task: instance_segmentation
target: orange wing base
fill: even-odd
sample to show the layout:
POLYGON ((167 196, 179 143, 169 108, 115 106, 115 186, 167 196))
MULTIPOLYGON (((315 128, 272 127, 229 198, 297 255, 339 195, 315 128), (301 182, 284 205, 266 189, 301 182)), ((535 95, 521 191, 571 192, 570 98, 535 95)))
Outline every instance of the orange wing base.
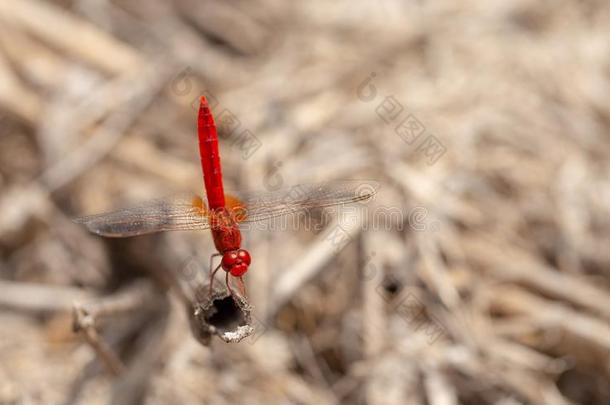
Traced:
POLYGON ((230 195, 225 195, 225 201, 227 209, 231 214, 235 221, 239 223, 244 221, 248 218, 247 213, 247 209, 246 205, 238 198, 234 196, 230 195))
MULTIPOLYGON (((231 214, 231 216, 237 223, 245 221, 248 218, 247 213, 247 208, 245 204, 237 197, 230 195, 225 195, 225 202, 227 211, 231 214)), ((201 197, 195 196, 192 201, 193 207, 197 210, 197 214, 201 216, 209 216, 210 213, 205 203, 201 197)))

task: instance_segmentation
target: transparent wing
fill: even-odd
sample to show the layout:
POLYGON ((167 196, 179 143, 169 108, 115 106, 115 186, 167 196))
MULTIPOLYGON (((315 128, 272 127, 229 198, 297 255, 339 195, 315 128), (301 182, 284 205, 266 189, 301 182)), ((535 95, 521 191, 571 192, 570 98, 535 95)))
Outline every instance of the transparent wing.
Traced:
POLYGON ((77 218, 75 222, 83 224, 93 233, 108 237, 125 237, 141 235, 163 231, 180 230, 197 230, 206 229, 210 227, 207 213, 200 197, 192 195, 153 200, 133 207, 111 212, 77 218))
POLYGON ((333 181, 325 183, 311 184, 303 184, 277 190, 241 194, 237 197, 242 203, 229 208, 234 210, 235 216, 239 222, 251 222, 260 221, 305 210, 366 201, 372 198, 379 188, 379 182, 367 180, 348 180, 346 181, 333 181))
MULTIPOLYGON (((237 222, 251 222, 260 221, 305 210, 365 201, 371 199, 380 187, 376 181, 351 180, 314 184, 304 184, 277 190, 237 194, 237 198, 227 194, 227 207, 232 219, 237 222)), ((193 195, 154 200, 126 209, 78 218, 75 222, 83 224, 93 233, 108 237, 128 237, 164 231, 183 230, 201 230, 211 228, 210 217, 216 217, 216 213, 208 213, 201 197, 193 195)), ((223 226, 221 221, 216 221, 216 226, 223 226)))

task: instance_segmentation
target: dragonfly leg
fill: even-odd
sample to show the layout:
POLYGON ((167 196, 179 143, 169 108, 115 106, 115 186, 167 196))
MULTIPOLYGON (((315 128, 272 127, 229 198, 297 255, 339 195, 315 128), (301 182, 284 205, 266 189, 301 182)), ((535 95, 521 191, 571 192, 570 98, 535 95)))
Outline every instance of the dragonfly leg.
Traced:
POLYGON ((211 297, 213 290, 213 284, 215 276, 217 272, 221 267, 221 264, 219 264, 214 270, 210 272, 210 279, 208 292, 208 296, 211 297))
POLYGON ((240 291, 242 295, 242 296, 246 297, 246 288, 245 283, 243 279, 243 276, 241 276, 237 279, 239 280, 239 285, 240 291))
MULTIPOLYGON (((238 281, 239 290, 243 298, 244 297, 246 296, 246 289, 243 277, 238 277, 239 283, 238 281)), ((229 272, 227 272, 226 275, 226 282, 227 288, 230 294, 234 297, 234 293, 231 287, 231 284, 229 278, 229 272)))
POLYGON ((226 276, 225 281, 226 279, 226 285, 229 292, 232 297, 234 298, 234 294, 230 285, 229 278, 229 272, 226 272, 226 276))
POLYGON ((213 267, 213 261, 214 257, 223 256, 219 253, 214 253, 216 254, 212 254, 210 257, 209 271, 211 272, 213 267))

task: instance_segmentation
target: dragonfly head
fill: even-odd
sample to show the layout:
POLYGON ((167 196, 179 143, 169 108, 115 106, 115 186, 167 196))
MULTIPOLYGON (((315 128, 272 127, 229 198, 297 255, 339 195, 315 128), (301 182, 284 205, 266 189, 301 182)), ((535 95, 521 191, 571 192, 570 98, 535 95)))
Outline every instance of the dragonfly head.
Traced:
POLYGON ((224 253, 221 263, 223 270, 230 273, 232 276, 239 277, 246 273, 251 262, 251 258, 249 253, 243 249, 236 249, 224 253))

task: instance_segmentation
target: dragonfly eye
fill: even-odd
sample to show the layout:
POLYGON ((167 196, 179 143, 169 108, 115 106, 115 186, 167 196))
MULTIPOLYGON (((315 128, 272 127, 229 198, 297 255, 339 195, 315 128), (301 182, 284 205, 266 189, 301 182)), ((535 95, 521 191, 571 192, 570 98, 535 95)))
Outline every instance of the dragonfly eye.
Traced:
POLYGON ((238 256, 242 261, 248 265, 252 264, 251 263, 251 258, 249 254, 246 250, 240 249, 238 252, 238 256))
POLYGON ((222 263, 222 268, 226 271, 230 271, 238 262, 240 260, 238 257, 238 253, 235 251, 231 251, 224 254, 222 260, 221 265, 222 263))
POLYGON ((249 267, 245 264, 238 264, 231 269, 230 272, 231 275, 236 277, 240 277, 247 272, 248 268, 249 267))

